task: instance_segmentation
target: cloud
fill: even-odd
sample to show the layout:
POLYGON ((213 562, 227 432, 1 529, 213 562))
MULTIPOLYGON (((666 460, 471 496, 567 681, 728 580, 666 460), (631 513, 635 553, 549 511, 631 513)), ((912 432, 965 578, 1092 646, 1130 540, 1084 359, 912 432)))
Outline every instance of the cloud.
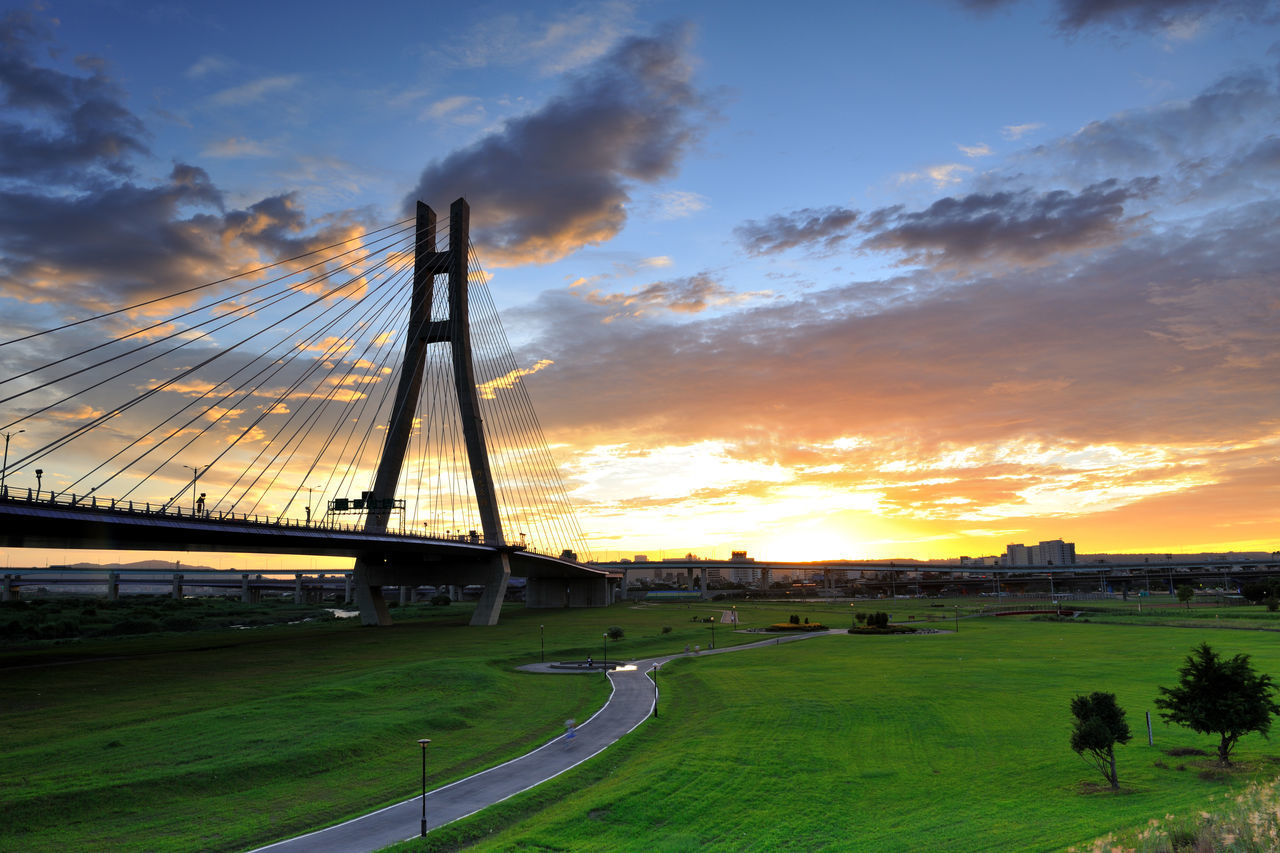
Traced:
MULTIPOLYGON (((1056 0, 1057 26, 1063 33, 1074 33, 1092 27, 1108 27, 1150 32, 1161 32, 1181 37, 1210 21, 1226 18, 1250 22, 1270 21, 1275 19, 1275 3, 1271 0, 1056 0)), ((1015 0, 958 0, 960 5, 983 12, 1014 4, 1015 0)))
POLYGON ((1001 133, 1004 138, 1010 140, 1017 140, 1030 133, 1043 127, 1043 123, 1023 123, 1025 124, 1007 125, 1002 128, 1001 133))
POLYGON ((967 156, 972 158, 989 156, 994 153, 990 146, 985 143, 981 143, 971 146, 957 145, 958 149, 967 156))
POLYGON ((659 218, 666 220, 678 219, 687 217, 706 208, 709 200, 701 194, 688 191, 672 190, 655 194, 654 198, 657 204, 659 218))
POLYGON ((484 120, 485 112, 479 98, 472 96, 458 95, 445 98, 433 102, 425 109, 424 118, 435 120, 445 120, 460 124, 473 124, 484 120))
POLYGON ((335 214, 320 222, 310 221, 291 193, 263 199, 243 209, 227 211, 223 193, 199 166, 175 162, 163 180, 146 183, 135 179, 134 159, 146 154, 144 125, 124 104, 124 94, 93 57, 78 58, 79 76, 39 63, 33 48, 48 39, 43 26, 28 14, 11 13, 0 20, 0 81, 7 115, 23 118, 0 120, 0 218, 0 292, 23 302, 112 308, 226 276, 260 264, 262 258, 290 257, 361 233, 348 214, 335 214))
POLYGON ((217 158, 229 158, 262 157, 271 156, 274 152, 271 147, 264 143, 242 137, 232 137, 222 140, 213 142, 207 145, 202 152, 202 156, 217 158))
POLYGON ((897 182, 901 184, 924 180, 931 180, 938 189, 961 182, 964 174, 973 172, 973 168, 964 164, 951 163, 929 166, 921 171, 901 173, 897 175, 897 182))
POLYGON ((542 74, 557 74, 597 60, 608 51, 631 25, 634 14, 631 4, 626 2, 596 2, 580 9, 573 9, 549 16, 544 12, 487 14, 471 31, 449 40, 445 46, 433 45, 431 52, 447 65, 465 68, 534 64, 542 74))
POLYGON ((842 207, 830 206, 823 208, 806 208, 786 214, 777 214, 764 221, 749 220, 734 228, 734 235, 745 249, 753 255, 767 255, 802 247, 825 253, 836 250, 852 233, 859 215, 857 211, 842 207))
POLYGON ((87 176, 83 172, 119 176, 131 174, 130 157, 147 153, 145 128, 140 120, 121 104, 122 92, 107 75, 101 63, 89 57, 78 59, 79 75, 36 64, 34 58, 35 46, 50 39, 47 26, 28 12, 10 11, 0 21, 0 104, 4 109, 0 127, 0 177, 34 185, 50 182, 61 183, 87 176))
POLYGON ((942 198, 923 211, 904 212, 899 208, 885 209, 869 215, 867 227, 875 230, 863 243, 867 248, 900 250, 916 261, 926 260, 942 265, 991 260, 1007 263, 1043 263, 1063 254, 1110 245, 1125 236, 1133 218, 1124 219, 1125 202, 1146 197, 1157 186, 1155 178, 1141 178, 1123 182, 1113 179, 1093 184, 1077 193, 1061 190, 1038 193, 1027 190, 942 198))
POLYGON ((296 87, 302 80, 301 75, 279 75, 261 78, 230 88, 219 91, 209 98, 214 105, 237 107, 261 101, 271 95, 287 91, 296 87))
POLYGON ((609 240, 625 226, 631 184, 656 182, 675 173, 682 157, 700 135, 700 119, 707 110, 702 97, 691 87, 687 52, 688 28, 668 28, 651 37, 629 39, 567 82, 567 91, 534 112, 508 121, 500 130, 427 166, 405 203, 406 210, 418 199, 446 202, 463 195, 473 207, 473 237, 491 266, 552 262, 580 248, 609 240))
POLYGON ((743 301, 750 298, 753 294, 738 294, 726 288, 714 277, 706 272, 693 276, 666 281, 654 282, 635 289, 626 294, 604 293, 598 290, 576 291, 581 298, 594 305, 609 308, 613 313, 601 319, 607 323, 624 316, 642 317, 656 309, 678 313, 691 314, 701 312, 712 306, 721 306, 743 301))

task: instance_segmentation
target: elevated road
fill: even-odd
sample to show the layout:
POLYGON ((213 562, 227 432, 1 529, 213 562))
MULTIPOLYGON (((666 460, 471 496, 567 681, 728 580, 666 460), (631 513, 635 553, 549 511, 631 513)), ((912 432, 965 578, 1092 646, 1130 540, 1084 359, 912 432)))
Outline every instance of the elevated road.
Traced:
MULTIPOLYGON (((228 514, 199 514, 171 506, 168 510, 142 503, 105 501, 81 496, 40 494, 29 498, 14 493, 0 500, 0 547, 234 553, 252 553, 375 558, 393 575, 419 578, 442 573, 456 575, 459 567, 482 564, 501 552, 509 555, 512 575, 535 579, 605 579, 609 570, 588 566, 571 559, 536 553, 521 545, 489 544, 470 536, 440 538, 396 532, 369 532, 356 525, 304 523, 294 519, 228 514)), ((468 582, 464 577, 448 582, 468 582)))

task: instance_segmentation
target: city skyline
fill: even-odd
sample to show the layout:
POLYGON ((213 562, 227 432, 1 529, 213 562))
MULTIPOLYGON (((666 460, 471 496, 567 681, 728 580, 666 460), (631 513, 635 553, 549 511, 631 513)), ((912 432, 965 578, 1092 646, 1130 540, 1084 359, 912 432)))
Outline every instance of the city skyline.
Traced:
MULTIPOLYGON (((1280 216, 1280 30, 1275 3, 924 0, 895 6, 803 4, 783 19, 712 3, 486 4, 430 11, 395 2, 359 14, 335 3, 310 4, 308 16, 236 2, 211 11, 172 2, 125 8, 94 2, 11 4, 2 19, 0 190, 0 339, 213 279, 402 219, 418 198, 442 210, 459 195, 470 201, 475 245, 546 434, 596 555, 675 551, 788 560, 999 554, 1008 543, 1064 538, 1091 552, 1274 552, 1280 511, 1279 251, 1271 234, 1280 216)), ((61 467, 77 468, 89 457, 68 453, 61 467)), ((13 435, 15 452, 36 437, 13 435)))

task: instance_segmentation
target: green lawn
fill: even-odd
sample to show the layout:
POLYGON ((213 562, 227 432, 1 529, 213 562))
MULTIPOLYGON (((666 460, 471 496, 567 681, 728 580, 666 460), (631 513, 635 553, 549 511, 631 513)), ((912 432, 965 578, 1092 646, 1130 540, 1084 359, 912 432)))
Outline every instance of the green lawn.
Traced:
MULTIPOLYGON (((535 794, 537 809, 509 803, 510 825, 474 844, 474 850, 760 850, 974 851, 1058 850, 1172 811, 1197 809, 1228 786, 1279 773, 1269 743, 1254 735, 1241 744, 1241 771, 1229 780, 1199 777, 1206 760, 1166 755, 1173 746, 1212 749, 1212 739, 1155 722, 1156 748, 1146 746, 1145 718, 1160 683, 1171 684, 1184 655, 1202 638, 1226 653, 1250 652, 1261 670, 1280 672, 1280 651, 1269 634, 1233 631, 1151 630, 1139 627, 990 619, 962 622, 960 634, 907 637, 827 637, 721 657, 674 661, 664 669, 662 712, 617 751, 581 768, 585 782, 567 777, 551 791, 535 794), (1068 749, 1070 698, 1094 690, 1115 691, 1136 735, 1119 753, 1121 794, 1097 790, 1103 778, 1068 749)), ((442 832, 440 842, 480 836, 463 824, 442 832)), ((448 849, 429 840, 404 845, 404 849, 448 849)), ((484 834, 502 825, 492 817, 477 817, 484 834)))
MULTIPOLYGON (((1007 617, 960 620, 960 633, 904 637, 831 636, 729 655, 677 660, 664 669, 662 714, 599 757, 544 786, 435 834, 428 846, 495 832, 477 849, 744 850, 962 850, 1057 849, 1179 809, 1193 809, 1231 782, 1198 778, 1196 759, 1167 757, 1159 748, 1210 745, 1210 739, 1156 723, 1157 749, 1146 747, 1143 714, 1192 646, 1204 638, 1223 653, 1249 652, 1262 670, 1280 674, 1280 646, 1265 632, 1036 621, 1007 617), (1067 746, 1070 697, 1089 690, 1112 690, 1129 713, 1136 740, 1119 752, 1122 794, 1088 793, 1081 783, 1102 782, 1067 746)), ((494 628, 469 628, 469 607, 414 608, 392 629, 364 629, 350 622, 59 644, 0 653, 0 719, 8 740, 0 764, 0 850, 237 850, 321 826, 409 796, 418 788, 418 737, 431 737, 430 784, 439 785, 522 753, 560 732, 563 718, 587 718, 608 695, 604 678, 519 674, 514 666, 539 660, 544 639, 547 660, 603 656, 607 628, 619 625, 626 638, 607 642, 610 659, 655 656, 711 643, 711 625, 694 620, 728 610, 728 604, 692 603, 541 612, 509 606, 494 628)), ((791 614, 845 628, 856 611, 889 610, 897 618, 934 616, 938 629, 954 627, 954 602, 899 602, 737 603, 745 627, 784 622, 791 614)), ((1269 743, 1249 736, 1239 749, 1247 766, 1235 783, 1268 770, 1269 743)), ((759 639, 716 626, 719 646, 759 639)))

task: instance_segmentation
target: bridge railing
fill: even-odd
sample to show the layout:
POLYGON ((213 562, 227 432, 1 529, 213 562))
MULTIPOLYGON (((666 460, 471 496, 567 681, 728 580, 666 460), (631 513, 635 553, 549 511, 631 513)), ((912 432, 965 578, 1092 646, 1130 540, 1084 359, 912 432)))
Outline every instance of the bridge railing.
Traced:
MULTIPOLYGON (((101 498, 94 494, 79 494, 46 490, 11 489, 6 485, 0 492, 0 503, 51 506, 152 518, 178 519, 213 524, 232 522, 276 529, 294 529, 361 534, 365 532, 363 525, 341 523, 331 519, 305 520, 287 517, 256 514, 239 514, 229 510, 192 508, 188 510, 178 503, 154 504, 150 502, 101 498)), ((388 530, 378 535, 409 539, 424 539, 496 547, 506 547, 540 553, 523 542, 511 543, 490 542, 478 532, 439 535, 410 533, 402 530, 388 530)))

